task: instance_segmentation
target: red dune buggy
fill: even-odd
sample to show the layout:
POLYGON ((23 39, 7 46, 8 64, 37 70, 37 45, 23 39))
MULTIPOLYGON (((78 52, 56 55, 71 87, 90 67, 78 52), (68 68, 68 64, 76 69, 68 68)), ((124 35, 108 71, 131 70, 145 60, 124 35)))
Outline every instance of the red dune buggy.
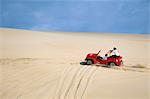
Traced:
POLYGON ((93 53, 87 54, 85 61, 86 65, 99 64, 103 64, 109 66, 107 67, 118 66, 122 66, 123 64, 122 56, 114 57, 109 57, 105 60, 100 56, 98 55, 100 51, 96 54, 97 53, 93 53))

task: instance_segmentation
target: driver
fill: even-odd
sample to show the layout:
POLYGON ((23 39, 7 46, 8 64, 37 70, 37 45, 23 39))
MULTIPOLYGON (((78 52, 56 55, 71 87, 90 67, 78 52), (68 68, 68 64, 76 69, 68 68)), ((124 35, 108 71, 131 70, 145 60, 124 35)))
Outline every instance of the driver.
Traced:
POLYGON ((120 56, 120 55, 116 47, 115 46, 111 52, 111 57, 116 58, 120 56))

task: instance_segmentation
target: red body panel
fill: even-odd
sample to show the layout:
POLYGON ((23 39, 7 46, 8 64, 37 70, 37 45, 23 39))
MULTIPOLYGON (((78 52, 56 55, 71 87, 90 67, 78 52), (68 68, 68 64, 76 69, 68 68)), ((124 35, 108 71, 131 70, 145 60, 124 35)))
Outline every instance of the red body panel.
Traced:
POLYGON ((117 66, 121 66, 123 62, 122 59, 122 57, 120 56, 116 58, 110 57, 107 58, 107 60, 105 60, 98 58, 101 56, 98 56, 98 55, 94 53, 91 53, 87 55, 86 60, 88 59, 92 60, 94 64, 100 63, 98 64, 103 64, 107 65, 111 62, 115 63, 117 66))

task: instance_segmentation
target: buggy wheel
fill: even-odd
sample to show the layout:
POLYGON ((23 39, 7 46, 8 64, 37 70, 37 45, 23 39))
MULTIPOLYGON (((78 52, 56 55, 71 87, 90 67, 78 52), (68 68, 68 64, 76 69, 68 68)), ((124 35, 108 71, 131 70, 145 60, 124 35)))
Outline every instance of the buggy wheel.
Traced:
POLYGON ((114 66, 115 66, 117 65, 113 62, 110 62, 108 65, 109 69, 110 68, 114 66))
POLYGON ((87 60, 86 64, 87 62, 87 65, 92 65, 93 63, 93 61, 91 60, 87 60))

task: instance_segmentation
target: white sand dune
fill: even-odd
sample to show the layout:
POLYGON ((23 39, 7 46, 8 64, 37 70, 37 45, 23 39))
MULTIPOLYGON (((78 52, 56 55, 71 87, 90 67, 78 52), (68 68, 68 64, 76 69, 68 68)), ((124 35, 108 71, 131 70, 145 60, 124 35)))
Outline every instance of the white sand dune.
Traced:
POLYGON ((149 49, 149 44, 150 40, 148 35, 133 34, 107 34, 85 33, 66 33, 52 32, 50 33, 46 32, 42 32, 32 31, 1 28, 0 31, 0 93, 0 99, 150 99, 150 76, 149 49), (114 46, 118 48, 122 56, 124 61, 125 67, 119 68, 107 68, 99 66, 86 66, 80 65, 80 62, 84 60, 86 54, 96 52, 101 49, 102 51, 101 55, 104 55, 109 49, 114 47, 114 46))

